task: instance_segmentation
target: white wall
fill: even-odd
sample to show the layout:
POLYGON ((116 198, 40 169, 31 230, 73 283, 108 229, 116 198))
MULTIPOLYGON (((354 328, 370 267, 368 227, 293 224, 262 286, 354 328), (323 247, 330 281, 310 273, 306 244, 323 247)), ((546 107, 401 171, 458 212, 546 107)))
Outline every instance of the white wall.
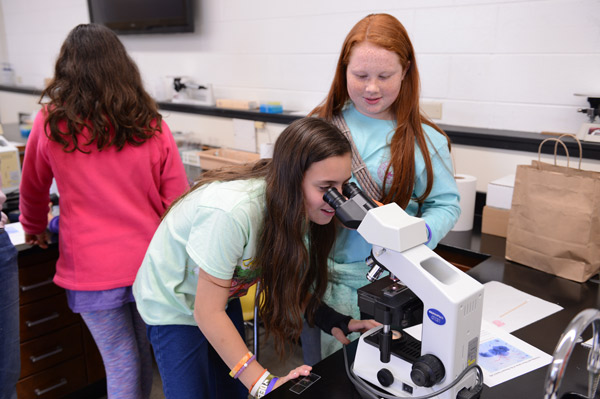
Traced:
MULTIPOLYGON (((372 12, 387 12, 396 16, 407 28, 417 52, 424 102, 438 101, 443 104, 441 124, 534 132, 577 132, 587 118, 576 109, 589 106, 585 97, 576 97, 574 93, 600 94, 600 0, 391 0, 307 0, 300 2, 287 0, 197 0, 196 33, 190 34, 121 36, 122 41, 139 65, 149 90, 157 92, 165 76, 186 75, 213 85, 216 97, 281 102, 286 110, 309 111, 323 99, 328 89, 341 45, 346 33, 359 19, 372 12)), ((42 88, 44 78, 51 76, 56 55, 65 36, 76 24, 89 22, 87 2, 80 0, 0 0, 0 43, 5 43, 6 61, 12 63, 21 85, 42 88)), ((483 151, 455 146, 458 171, 482 176, 479 187, 483 192, 489 179, 501 177, 522 155, 490 151, 500 155, 498 165, 483 151), (471 159, 485 160, 485 172, 479 162, 471 159)), ((167 120, 174 130, 197 131, 204 139, 227 145, 231 143, 231 123, 208 117, 191 117, 169 112, 167 120)), ((0 96, 1 114, 14 105, 2 101, 0 96)))
MULTIPOLYGON (((600 93, 600 0, 382 0, 375 2, 360 0, 251 1, 243 0, 197 0, 196 32, 192 34, 122 36, 122 40, 139 65, 150 89, 154 88, 161 77, 169 75, 189 75, 202 82, 213 83, 216 97, 251 99, 262 101, 281 101, 286 109, 303 111, 312 109, 326 94, 343 38, 353 24, 370 12, 389 12, 404 23, 414 43, 422 76, 423 99, 443 102, 442 124, 537 132, 544 131, 576 132, 587 117, 575 111, 588 105, 585 99, 573 93, 600 93)), ((7 45, 7 61, 12 63, 23 85, 42 87, 44 78, 51 76, 54 60, 64 37, 74 25, 88 22, 87 2, 80 0, 0 0, 3 13, 3 29, 7 45)))

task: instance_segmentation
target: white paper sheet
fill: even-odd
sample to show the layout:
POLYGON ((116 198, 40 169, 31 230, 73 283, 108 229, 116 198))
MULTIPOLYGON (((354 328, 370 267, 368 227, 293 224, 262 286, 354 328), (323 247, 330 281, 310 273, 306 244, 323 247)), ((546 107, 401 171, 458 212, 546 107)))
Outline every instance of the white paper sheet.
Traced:
POLYGON ((516 289, 508 285, 496 281, 492 281, 484 284, 484 292, 483 319, 499 327, 508 332, 512 332, 563 309, 561 306, 541 299, 516 289))
POLYGON ((552 356, 517 338, 510 334, 506 331, 484 320, 482 324, 480 339, 478 363, 483 370, 484 378, 484 384, 490 387, 494 386, 547 365, 552 361, 552 356))
POLYGON ((9 235, 10 241, 11 239, 12 244, 16 246, 25 243, 24 231, 22 226, 20 222, 15 222, 17 223, 12 223, 5 225, 5 230, 9 235))

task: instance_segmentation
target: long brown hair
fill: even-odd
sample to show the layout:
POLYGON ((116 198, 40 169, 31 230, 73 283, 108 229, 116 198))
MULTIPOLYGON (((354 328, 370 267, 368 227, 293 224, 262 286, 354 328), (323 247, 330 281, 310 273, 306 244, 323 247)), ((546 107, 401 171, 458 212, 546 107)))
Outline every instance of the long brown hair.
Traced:
POLYGON ((156 104, 145 90, 137 67, 114 32, 104 26, 93 24, 81 24, 72 29, 62 45, 55 67, 54 77, 43 91, 40 104, 47 103, 45 124, 49 139, 62 145, 66 152, 80 151, 85 152, 80 146, 95 143, 99 150, 112 146, 120 150, 127 144, 136 146, 142 144, 161 130, 161 118, 156 104), (87 137, 82 137, 82 131, 86 128, 90 131, 87 137))
MULTIPOLYGON (((383 179, 383 198, 378 199, 385 203, 395 202, 403 208, 407 206, 411 198, 415 180, 414 162, 415 158, 414 149, 416 141, 424 158, 427 175, 427 183, 425 192, 414 200, 421 202, 430 194, 433 184, 433 172, 431 159, 427 147, 427 139, 422 127, 423 123, 432 127, 442 134, 446 134, 437 125, 421 113, 419 105, 420 89, 420 80, 414 50, 407 32, 402 24, 394 17, 388 14, 371 14, 359 21, 347 35, 343 44, 332 85, 324 102, 314 109, 310 114, 331 120, 334 115, 341 113, 344 106, 350 99, 347 88, 347 70, 353 48, 360 43, 368 42, 397 54, 403 69, 407 71, 402 83, 399 95, 390 108, 397 125, 390 144, 391 160, 384 176, 388 176, 390 169, 394 171, 391 187, 386 190, 387 179, 383 179)), ((449 147, 451 142, 446 135, 449 147)))
POLYGON ((327 258, 335 240, 335 228, 333 223, 319 225, 309 221, 305 211, 302 184, 305 173, 313 164, 331 157, 347 155, 351 152, 350 144, 337 127, 324 120, 316 118, 302 118, 291 123, 280 135, 275 144, 272 160, 261 160, 256 163, 216 170, 207 172, 189 191, 195 190, 211 182, 258 178, 264 178, 266 182, 265 201, 265 218, 252 266, 261 271, 262 303, 260 308, 261 317, 268 335, 273 334, 276 349, 282 357, 286 354, 287 342, 298 340, 302 329, 304 304, 311 324, 315 308, 319 305, 327 287, 328 277, 327 258))

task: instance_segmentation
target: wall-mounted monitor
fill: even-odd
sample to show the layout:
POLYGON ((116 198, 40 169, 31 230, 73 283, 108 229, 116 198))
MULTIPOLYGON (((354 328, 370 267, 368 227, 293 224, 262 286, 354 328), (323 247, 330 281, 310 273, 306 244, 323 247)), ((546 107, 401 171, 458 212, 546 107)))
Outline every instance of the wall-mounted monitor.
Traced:
POLYGON ((90 18, 90 22, 105 25, 118 34, 141 34, 194 32, 194 21, 193 4, 195 0, 88 0, 88 6, 90 18))

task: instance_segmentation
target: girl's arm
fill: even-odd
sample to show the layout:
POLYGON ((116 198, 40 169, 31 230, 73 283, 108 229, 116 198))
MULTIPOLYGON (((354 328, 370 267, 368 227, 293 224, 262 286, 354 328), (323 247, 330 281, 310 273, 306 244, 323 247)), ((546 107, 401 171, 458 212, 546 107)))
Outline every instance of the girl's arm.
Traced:
MULTIPOLYGON (((429 195, 425 200, 423 204, 421 217, 424 219, 431 230, 431 240, 426 244, 430 248, 435 248, 440 240, 450 231, 457 221, 460 215, 461 211, 459 203, 460 198, 453 171, 451 155, 445 137, 433 132, 429 136, 432 141, 431 146, 428 148, 432 163, 434 177, 432 190, 429 195)), ((424 192, 427 178, 424 166, 416 171, 418 174, 414 189, 415 195, 420 195, 424 192)))
MULTIPOLYGON (((338 341, 344 345, 350 344, 350 340, 346 337, 349 333, 356 332, 363 333, 382 324, 373 319, 357 320, 338 312, 329 306, 325 302, 321 302, 314 315, 314 324, 325 332, 335 337, 338 341)), ((308 319, 306 313, 304 317, 308 319)))
MULTIPOLYGON (((225 310, 229 296, 229 288, 231 284, 231 280, 218 279, 208 274, 200 268, 194 307, 194 317, 202 332, 229 368, 233 368, 249 350, 225 310)), ((263 373, 265 368, 256 361, 252 361, 239 377, 240 381, 250 390, 253 384, 263 373)), ((292 370, 286 377, 280 377, 275 386, 276 387, 288 381, 301 375, 306 375, 310 373, 311 367, 304 365, 292 370)))

